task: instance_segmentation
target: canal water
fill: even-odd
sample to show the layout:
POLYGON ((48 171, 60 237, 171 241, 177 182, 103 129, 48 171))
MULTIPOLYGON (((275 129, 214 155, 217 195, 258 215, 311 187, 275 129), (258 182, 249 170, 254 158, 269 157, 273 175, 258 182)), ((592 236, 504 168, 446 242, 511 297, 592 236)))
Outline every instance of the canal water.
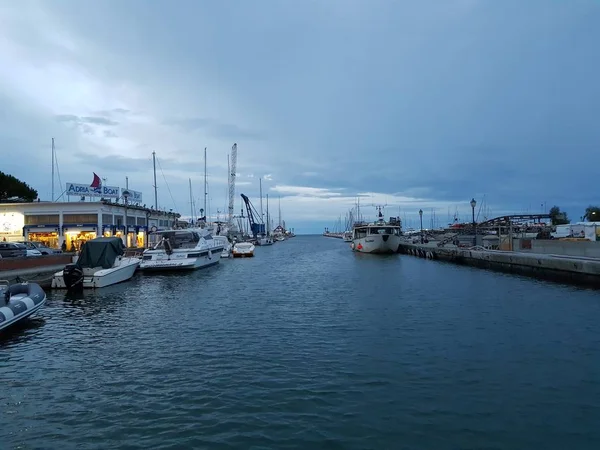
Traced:
POLYGON ((5 449, 314 449, 525 449, 600 449, 600 295, 593 291, 406 256, 378 256, 354 254, 339 240, 315 236, 301 237, 257 250, 254 259, 226 260, 214 268, 187 274, 137 276, 130 282, 67 300, 63 294, 51 293, 48 304, 30 324, 0 341, 0 448, 5 449))

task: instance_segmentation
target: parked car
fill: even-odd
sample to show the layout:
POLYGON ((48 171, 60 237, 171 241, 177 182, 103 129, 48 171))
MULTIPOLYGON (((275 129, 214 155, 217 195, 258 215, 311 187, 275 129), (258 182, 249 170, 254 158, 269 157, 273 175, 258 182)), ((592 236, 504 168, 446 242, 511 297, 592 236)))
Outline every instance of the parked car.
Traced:
POLYGON ((46 246, 42 243, 37 241, 20 241, 17 243, 24 244, 28 250, 35 250, 39 251, 41 255, 49 255, 53 254, 62 253, 62 251, 57 249, 52 249, 46 246))
POLYGON ((23 244, 11 242, 0 242, 0 254, 2 258, 13 257, 23 257, 27 256, 27 247, 23 244))

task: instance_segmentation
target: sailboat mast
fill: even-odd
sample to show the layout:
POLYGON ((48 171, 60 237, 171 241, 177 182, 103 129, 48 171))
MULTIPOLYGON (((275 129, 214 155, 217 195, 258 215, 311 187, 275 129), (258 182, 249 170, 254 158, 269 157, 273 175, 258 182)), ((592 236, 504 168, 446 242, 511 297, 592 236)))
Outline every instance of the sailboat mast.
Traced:
POLYGON ((266 233, 268 237, 269 235, 270 220, 269 217, 269 204, 268 199, 269 197, 267 193, 266 196, 266 220, 267 218, 266 227, 266 233))
POLYGON ((152 154, 153 158, 153 165, 154 185, 154 196, 155 210, 158 210, 157 193, 156 171, 156 162, 155 153, 153 150, 152 154))
MULTIPOLYGON (((205 146, 204 153, 204 213, 205 219, 208 215, 207 208, 207 194, 208 196, 207 189, 207 163, 206 148, 205 146)), ((207 221, 206 218, 205 221, 207 221)))
POLYGON ((280 197, 279 195, 279 199, 278 216, 278 224, 281 228, 282 225, 281 216, 281 210, 280 197))
POLYGON ((191 216, 191 220, 193 224, 194 222, 194 211, 193 202, 192 187, 191 178, 189 178, 189 192, 190 200, 191 216))
POLYGON ((55 189, 54 182, 55 178, 54 174, 55 160, 55 155, 54 138, 52 138, 52 146, 51 144, 52 149, 51 154, 52 152, 52 183, 51 196, 52 200, 50 201, 54 202, 55 189))
POLYGON ((263 206, 262 183, 262 178, 259 178, 259 182, 260 198, 260 217, 262 222, 264 223, 263 210, 263 206))

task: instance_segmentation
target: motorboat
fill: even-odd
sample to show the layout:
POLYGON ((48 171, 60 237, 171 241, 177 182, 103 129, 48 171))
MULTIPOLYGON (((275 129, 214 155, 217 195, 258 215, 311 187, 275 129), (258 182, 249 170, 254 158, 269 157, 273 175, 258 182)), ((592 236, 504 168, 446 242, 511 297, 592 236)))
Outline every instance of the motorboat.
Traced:
POLYGON ((262 236, 257 239, 257 245, 262 246, 274 245, 273 244, 273 240, 271 237, 267 236, 262 236))
POLYGON ((137 257, 124 257, 125 247, 122 240, 118 237, 100 237, 87 241, 82 248, 80 254, 75 263, 69 264, 61 271, 53 275, 51 287, 56 289, 81 290, 85 288, 101 288, 130 280, 140 265, 141 260, 137 257))
POLYGON ((46 294, 39 284, 29 282, 9 285, 8 281, 2 280, 0 283, 0 332, 24 320, 33 314, 45 304, 46 300, 46 294))
POLYGON ((342 234, 342 238, 344 242, 352 242, 353 238, 353 234, 352 231, 346 231, 342 234))
POLYGON ((201 235, 193 229, 184 229, 182 230, 170 230, 158 231, 151 234, 151 241, 155 242, 153 247, 143 252, 140 267, 143 271, 158 270, 190 270, 208 267, 218 263, 222 252, 228 242, 225 236, 213 236, 209 234, 201 235))
POLYGON ((232 251, 233 258, 246 257, 253 257, 254 255, 255 245, 250 242, 239 242, 234 244, 232 251))
POLYGON ((390 253, 397 253, 402 239, 401 220, 396 217, 392 218, 387 222, 385 221, 380 207, 379 206, 378 221, 371 223, 361 223, 353 225, 351 249, 356 252, 365 253, 383 254, 390 253))

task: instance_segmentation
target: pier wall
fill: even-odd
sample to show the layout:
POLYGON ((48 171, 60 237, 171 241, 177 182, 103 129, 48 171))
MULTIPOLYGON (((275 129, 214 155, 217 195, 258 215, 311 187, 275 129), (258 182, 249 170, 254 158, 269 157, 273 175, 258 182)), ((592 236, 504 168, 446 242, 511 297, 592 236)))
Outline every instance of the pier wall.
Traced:
POLYGON ((494 270, 549 279, 557 281, 588 285, 600 288, 600 259, 579 257, 553 255, 528 252, 521 252, 490 250, 479 250, 439 247, 432 245, 401 244, 399 250, 400 252, 430 259, 435 259, 487 269, 494 270))
POLYGON ((71 263, 73 257, 73 253, 63 253, 61 254, 32 257, 4 258, 0 259, 0 271, 15 270, 29 269, 47 266, 64 265, 71 263))

